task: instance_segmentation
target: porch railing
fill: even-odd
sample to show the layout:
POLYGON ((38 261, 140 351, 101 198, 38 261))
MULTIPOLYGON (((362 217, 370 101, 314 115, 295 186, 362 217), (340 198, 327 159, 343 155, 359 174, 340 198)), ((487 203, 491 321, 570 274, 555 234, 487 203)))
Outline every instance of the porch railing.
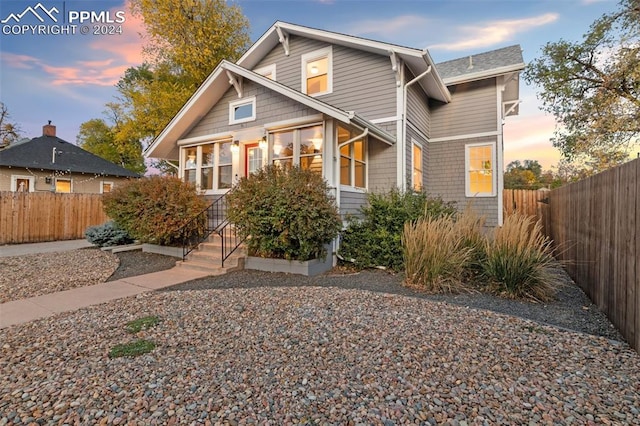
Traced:
POLYGON ((218 198, 202 211, 194 217, 182 227, 183 255, 183 260, 213 233, 217 233, 221 239, 221 266, 224 267, 224 263, 237 248, 246 240, 238 234, 235 227, 227 218, 227 193, 218 198), (190 235, 189 230, 193 229, 199 222, 201 222, 202 231, 196 235, 190 235))

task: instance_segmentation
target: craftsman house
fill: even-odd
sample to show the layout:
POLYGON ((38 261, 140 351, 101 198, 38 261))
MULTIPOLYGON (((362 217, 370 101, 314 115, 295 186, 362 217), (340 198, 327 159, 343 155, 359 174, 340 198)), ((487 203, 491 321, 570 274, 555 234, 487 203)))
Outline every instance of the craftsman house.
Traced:
POLYGON ((139 178, 140 175, 108 161, 61 139, 56 136, 56 126, 49 124, 43 126, 43 136, 11 144, 7 147, 0 150, 0 191, 29 192, 38 192, 47 191, 61 193, 104 193, 109 192, 116 186, 132 178, 139 178))
POLYGON ((496 226, 502 223, 503 125, 505 117, 518 114, 519 74, 524 67, 520 46, 513 46, 437 64, 427 51, 277 21, 236 63, 222 61, 145 152, 144 156, 179 161, 179 173, 185 180, 194 182, 200 191, 214 198, 227 192, 236 180, 267 164, 296 165, 320 172, 333 189, 339 209, 343 214, 355 212, 366 201, 366 191, 383 191, 394 188, 423 190, 463 206, 473 199, 473 207, 487 217, 487 225, 496 226))

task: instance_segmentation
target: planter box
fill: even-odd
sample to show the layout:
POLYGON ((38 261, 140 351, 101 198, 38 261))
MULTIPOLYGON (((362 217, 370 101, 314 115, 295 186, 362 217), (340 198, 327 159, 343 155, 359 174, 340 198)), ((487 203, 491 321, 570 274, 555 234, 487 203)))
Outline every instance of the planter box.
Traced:
POLYGON ((164 246, 144 243, 142 246, 142 251, 145 252, 154 253, 169 256, 175 257, 181 259, 183 258, 183 248, 181 247, 164 246))
POLYGON ((333 256, 327 255, 325 260, 319 259, 315 259, 307 261, 293 261, 281 259, 277 259, 254 257, 250 256, 246 258, 244 268, 249 269, 272 272, 280 272, 310 276, 319 275, 332 269, 333 265, 333 256))

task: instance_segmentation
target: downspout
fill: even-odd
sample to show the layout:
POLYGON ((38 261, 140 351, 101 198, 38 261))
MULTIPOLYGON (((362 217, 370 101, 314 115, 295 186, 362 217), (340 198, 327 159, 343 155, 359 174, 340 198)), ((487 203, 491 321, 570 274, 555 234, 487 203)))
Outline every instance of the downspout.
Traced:
POLYGON ((406 157, 407 143, 407 108, 408 88, 412 85, 431 72, 433 66, 428 65, 428 69, 410 81, 405 84, 403 88, 403 103, 402 126, 403 139, 402 144, 403 146, 398 148, 403 150, 403 154, 402 169, 401 175, 404 181, 401 187, 400 181, 398 187, 404 191, 407 189, 406 157))

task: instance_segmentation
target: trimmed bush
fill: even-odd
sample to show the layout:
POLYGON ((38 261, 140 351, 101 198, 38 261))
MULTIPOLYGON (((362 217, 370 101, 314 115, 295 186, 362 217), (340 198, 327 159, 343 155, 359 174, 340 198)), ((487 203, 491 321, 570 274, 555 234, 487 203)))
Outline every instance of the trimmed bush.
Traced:
POLYGON ((129 244, 134 241, 128 233, 117 225, 114 221, 109 221, 101 225, 88 227, 85 231, 85 238, 91 243, 99 247, 108 247, 129 244))
POLYGON ((433 219, 427 218, 405 224, 403 236, 403 244, 406 273, 406 284, 417 286, 429 292, 457 292, 463 289, 463 275, 467 271, 473 257, 474 249, 470 243, 470 231, 475 228, 477 221, 473 221, 471 216, 467 216, 464 220, 455 222, 451 216, 447 216, 433 219))
POLYGON ((316 258, 324 258, 326 254, 325 244, 330 243, 337 235, 341 227, 341 222, 334 199, 329 196, 329 187, 320 175, 314 172, 296 167, 285 169, 271 165, 241 179, 228 196, 228 219, 234 224, 241 235, 249 237, 246 243, 250 255, 254 256, 304 261, 316 258))
POLYGON ((534 223, 531 217, 516 214, 506 218, 502 227, 495 229, 492 237, 487 239, 485 243, 485 255, 482 265, 482 275, 488 282, 488 289, 503 296, 518 298, 524 298, 539 301, 547 301, 553 299, 557 289, 562 283, 561 276, 556 272, 560 265, 553 259, 551 240, 542 234, 542 228, 539 222, 534 223))
POLYGON ((359 268, 374 267, 382 267, 397 271, 403 269, 403 262, 402 235, 405 223, 412 222, 424 217, 433 218, 453 216, 456 211, 453 203, 447 203, 438 198, 429 198, 425 193, 408 191, 403 193, 395 189, 383 194, 368 193, 367 198, 368 204, 360 209, 362 216, 361 220, 355 219, 351 221, 347 229, 343 231, 340 249, 340 255, 345 259, 351 261, 359 268))
POLYGON ((181 245, 183 236, 190 238, 204 234, 205 218, 190 223, 187 228, 183 228, 187 223, 205 208, 207 204, 205 200, 197 195, 193 184, 187 183, 175 177, 153 176, 131 181, 116 188, 104 196, 104 208, 107 215, 132 236, 142 242, 163 245, 181 245))

